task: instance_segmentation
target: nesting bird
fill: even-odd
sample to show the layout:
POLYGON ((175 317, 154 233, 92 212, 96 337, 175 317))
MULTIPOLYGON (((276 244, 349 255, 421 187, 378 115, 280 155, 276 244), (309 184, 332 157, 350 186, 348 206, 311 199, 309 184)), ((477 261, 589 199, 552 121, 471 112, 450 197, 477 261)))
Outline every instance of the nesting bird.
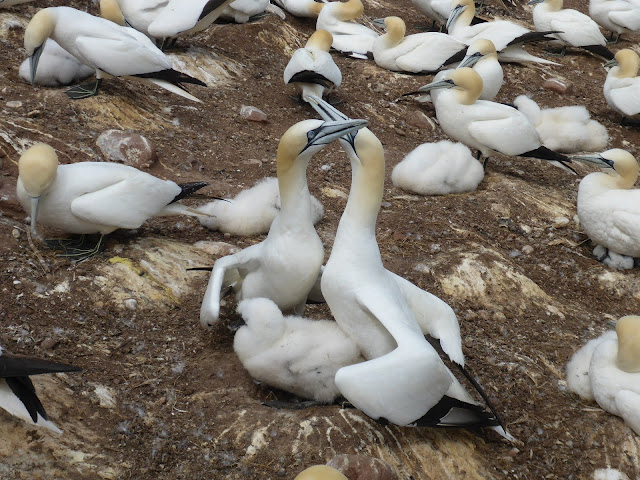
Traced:
POLYGON ((608 105, 615 111, 619 113, 623 116, 623 124, 627 123, 629 119, 635 124, 640 113, 640 79, 637 74, 640 68, 640 58, 636 52, 630 49, 622 49, 616 53, 615 58, 606 63, 604 67, 611 67, 608 72, 607 77, 603 86, 603 93, 608 105))
POLYGON ((333 37, 332 47, 341 52, 352 57, 364 59, 368 58, 372 51, 374 40, 378 37, 378 33, 371 29, 363 25, 357 23, 353 20, 363 15, 364 7, 361 0, 349 0, 346 2, 335 1, 324 4, 318 15, 316 26, 316 30, 325 30, 331 33, 333 37))
MULTIPOLYGON (((38 63, 38 68, 35 76, 33 79, 33 84, 51 87, 55 87, 69 85, 75 83, 93 75, 95 71, 92 67, 83 64, 61 47, 55 41, 50 39, 45 44, 38 63)), ((27 82, 32 82, 31 73, 30 59, 25 59, 19 67, 19 74, 21 78, 27 82)))

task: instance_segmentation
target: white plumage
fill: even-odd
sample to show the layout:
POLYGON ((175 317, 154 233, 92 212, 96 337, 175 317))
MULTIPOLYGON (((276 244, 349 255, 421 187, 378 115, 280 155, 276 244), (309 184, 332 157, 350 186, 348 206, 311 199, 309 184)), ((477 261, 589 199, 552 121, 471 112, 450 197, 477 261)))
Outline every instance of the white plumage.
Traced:
POLYGON ((445 25, 451 9, 451 0, 412 0, 412 2, 416 8, 432 20, 443 26, 445 25))
POLYGON ((520 95, 513 102, 518 109, 525 114, 531 123, 535 126, 543 145, 552 150, 567 153, 599 151, 605 149, 609 139, 608 134, 604 126, 591 118, 589 113, 585 107, 580 105, 541 109, 535 101, 525 95, 520 95))
POLYGON ((425 143, 417 147, 412 151, 399 163, 394 167, 391 178, 394 185, 405 190, 423 195, 442 195, 474 191, 480 183, 484 177, 484 170, 479 162, 473 156, 468 148, 462 144, 444 140, 436 143, 425 143))
POLYGON ((366 58, 372 51, 374 40, 379 36, 377 32, 363 25, 357 23, 353 20, 359 17, 363 14, 364 8, 361 0, 349 0, 346 2, 334 1, 325 4, 318 15, 316 26, 316 30, 325 30, 332 34, 333 38, 332 48, 356 58, 366 58))
MULTIPOLYGON (((39 61, 38 67, 34 81, 34 84, 51 87, 55 87, 73 84, 94 74, 95 69, 80 62, 61 47, 55 41, 50 39, 45 45, 39 61)), ((19 67, 19 74, 22 79, 27 82, 31 82, 30 59, 25 59, 19 67)))
POLYGON ((640 58, 636 52, 630 49, 622 49, 616 53, 615 58, 607 64, 612 67, 608 73, 603 88, 603 93, 608 105, 615 111, 619 113, 624 117, 636 117, 640 112, 640 79, 637 74, 640 68, 640 58))
POLYGON ((493 101, 499 92, 504 82, 504 73, 497 54, 495 47, 491 41, 486 39, 477 39, 470 44, 463 59, 457 68, 470 67, 479 74, 482 80, 483 86, 479 99, 482 100, 493 101))
POLYGON ((221 15, 225 7, 233 0, 169 0, 166 6, 160 10, 158 14, 148 27, 148 32, 151 36, 161 39, 173 38, 199 32, 207 28, 221 15))
POLYGON ((317 2, 314 0, 274 0, 274 3, 296 17, 302 17, 317 18, 321 9, 322 9, 325 3, 323 2, 317 2))
POLYGON ((632 32, 636 32, 640 30, 640 3, 636 0, 590 0, 589 5, 589 14, 592 19, 602 27, 611 32, 618 34, 618 38, 623 33, 632 32))
MULTIPOLYGON (((149 37, 153 37, 148 31, 149 25, 157 18, 160 13, 168 4, 170 0, 139 0, 135 1, 127 0, 100 0, 101 14, 104 18, 108 18, 102 13, 106 8, 113 8, 110 4, 115 2, 118 7, 126 24, 149 37)), ((111 15, 118 15, 115 11, 111 15)), ((109 18, 110 20, 115 21, 115 18, 109 18)))
POLYGON ((567 384, 570 390, 587 400, 594 400, 589 374, 589 368, 593 353, 600 343, 606 340, 616 340, 617 336, 615 331, 608 331, 599 337, 588 342, 579 350, 574 354, 567 365, 566 370, 567 384))
POLYGON ((265 12, 270 4, 269 0, 234 0, 225 6, 219 18, 229 19, 237 23, 246 23, 254 16, 265 12))

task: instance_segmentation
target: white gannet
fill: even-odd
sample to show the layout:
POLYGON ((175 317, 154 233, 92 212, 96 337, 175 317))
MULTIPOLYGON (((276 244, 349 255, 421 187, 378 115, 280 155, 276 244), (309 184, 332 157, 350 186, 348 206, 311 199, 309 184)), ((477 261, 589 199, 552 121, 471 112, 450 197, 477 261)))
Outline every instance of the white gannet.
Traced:
MULTIPOLYGON (((341 141, 349 157, 352 168, 352 182, 348 201, 339 224, 331 254, 321 277, 322 292, 338 325, 356 344, 367 361, 341 368, 334 377, 336 385, 344 397, 371 418, 389 421, 398 425, 427 425, 455 426, 476 425, 495 426, 505 436, 498 419, 477 405, 445 365, 437 352, 425 338, 425 334, 438 339, 443 350, 460 368, 464 366, 459 326, 454 312, 445 302, 384 268, 376 239, 375 226, 383 195, 385 171, 384 151, 381 143, 369 129, 365 128, 341 141)), ((327 118, 340 118, 345 116, 317 97, 312 97, 321 115, 327 118)))
POLYGON ((597 245, 603 247, 594 252, 598 259, 608 265, 613 266, 631 268, 635 265, 633 259, 640 259, 640 189, 633 188, 638 177, 639 167, 633 155, 623 149, 612 149, 597 155, 589 155, 574 157, 574 159, 595 164, 603 168, 604 172, 595 172, 588 175, 580 182, 577 201, 577 211, 580 223, 591 240, 597 245), (631 258, 626 262, 620 256, 631 258), (612 259, 613 253, 618 255, 612 259))
POLYGON ((348 478, 339 471, 330 466, 324 465, 316 465, 306 469, 297 475, 294 480, 348 480, 348 478))
POLYGON ((361 16, 364 12, 364 8, 361 0, 349 0, 346 2, 335 1, 324 4, 319 14, 316 24, 316 30, 326 30, 332 34, 333 38, 332 47, 341 52, 352 57, 365 59, 370 57, 372 51, 374 40, 379 36, 377 32, 363 25, 357 23, 353 20, 361 16))
POLYGON ((550 42, 551 45, 557 45, 562 47, 562 54, 564 54, 567 46, 581 48, 608 60, 613 58, 614 54, 606 48, 606 40, 596 23, 588 16, 576 10, 570 9, 563 9, 563 0, 530 0, 528 4, 537 4, 533 10, 533 19, 536 30, 540 32, 547 31, 555 31, 550 36, 556 39, 550 42))
POLYGON ((564 153, 591 152, 605 149, 609 140, 609 136, 604 126, 595 120, 591 119, 590 114, 584 106, 578 105, 541 109, 535 101, 525 95, 520 95, 513 102, 514 106, 526 115, 530 122, 535 126, 543 145, 552 150, 564 153))
POLYGON ((0 346, 0 407, 12 415, 34 425, 45 427, 56 433, 63 433, 60 429, 48 419, 46 412, 37 395, 34 386, 29 377, 33 375, 64 372, 80 372, 80 368, 31 357, 12 355, 0 346))
MULTIPOLYGON (((39 85, 51 87, 55 87, 67 85, 80 81, 94 74, 95 69, 80 62, 61 47, 52 39, 46 42, 39 60, 38 67, 33 83, 39 85)), ((31 72, 30 59, 26 58, 19 67, 19 74, 21 78, 27 82, 31 82, 31 72)))
POLYGON ((364 361, 357 346, 340 328, 336 322, 327 320, 313 320, 295 316, 284 316, 275 303, 265 298, 253 298, 242 300, 238 306, 238 310, 246 324, 236 332, 234 340, 234 349, 243 365, 253 378, 263 383, 318 402, 331 403, 341 394, 334 382, 335 374, 340 368, 364 361))
POLYGON ((100 0, 100 13, 101 17, 112 21, 118 25, 131 27, 149 37, 154 41, 157 40, 148 33, 148 27, 159 14, 167 5, 170 0, 139 0, 135 1, 125 0, 100 0))
POLYGON ((332 34, 324 30, 316 30, 309 38, 304 48, 297 49, 292 56, 284 71, 284 84, 294 83, 301 91, 302 99, 306 101, 307 94, 312 94, 322 97, 326 89, 330 91, 340 86, 342 79, 342 74, 329 53, 333 39, 332 34))
POLYGON ((263 13, 269 9, 270 1, 268 0, 234 0, 225 6, 219 18, 230 20, 236 23, 247 23, 254 17, 263 13))
POLYGON ((324 1, 308 0, 273 0, 275 4, 287 11, 289 13, 297 17, 317 18, 321 9, 322 9, 325 3, 324 1))
POLYGON ((445 25, 451 9, 451 0, 412 0, 412 2, 419 11, 423 13, 435 23, 437 23, 443 26, 445 25))
POLYGON ((589 16, 598 24, 605 29, 611 32, 610 40, 617 44, 621 34, 631 32, 636 32, 640 31, 640 3, 635 0, 590 0, 589 5, 589 16), (616 39, 613 39, 614 34, 617 34, 616 39))
POLYGON ((616 52, 615 58, 605 64, 605 67, 612 67, 608 72, 603 88, 603 93, 608 105, 615 111, 623 115, 622 124, 628 123, 628 118, 633 125, 637 122, 640 111, 640 79, 637 74, 640 68, 640 58, 636 52, 630 49, 623 49, 616 52))
POLYGON ((218 321, 222 290, 235 289, 237 299, 263 297, 271 299, 284 312, 293 310, 301 316, 309 293, 317 281, 324 257, 324 247, 312 223, 311 200, 306 178, 306 169, 309 161, 314 154, 339 137, 363 127, 368 123, 364 120, 355 120, 328 122, 317 120, 305 120, 294 125, 285 132, 280 140, 277 152, 277 172, 281 202, 281 210, 274 220, 265 241, 246 248, 238 253, 220 258, 214 264, 200 311, 200 321, 203 326, 211 326, 218 321))
MULTIPOLYGON (((37 223, 75 234, 87 234, 98 233, 103 236, 119 228, 135 229, 151 217, 163 215, 186 215, 197 216, 198 212, 175 202, 207 184, 203 182, 180 185, 168 180, 162 180, 129 166, 114 163, 86 162, 59 166, 57 155, 52 147, 41 143, 33 146, 24 152, 18 162, 17 196, 22 206, 31 216, 31 234, 37 237, 36 227, 37 223)), ((101 238, 98 246, 102 245, 101 238)))
POLYGON ((483 39, 477 39, 472 42, 467 49, 465 57, 460 63, 457 68, 470 67, 479 74, 483 82, 483 88, 479 98, 481 100, 493 101, 504 83, 504 73, 499 61, 495 47, 491 40, 483 39))
POLYGON ((384 22, 387 32, 375 39, 372 49, 374 59, 377 65, 383 68, 394 71, 402 71, 414 73, 429 73, 437 71, 443 66, 460 61, 463 57, 467 48, 465 44, 443 33, 429 32, 414 34, 405 37, 406 26, 404 21, 398 17, 385 17, 384 22))
POLYGON ((485 166, 489 156, 497 152, 511 156, 532 157, 547 160, 559 167, 572 170, 565 164, 572 162, 568 157, 544 147, 535 128, 523 113, 510 106, 478 99, 483 89, 482 77, 470 68, 466 67, 450 71, 443 80, 431 83, 420 88, 419 91, 428 92, 434 89, 447 89, 432 98, 436 112, 436 116, 442 129, 449 137, 477 150, 484 159, 485 166))
POLYGON ((624 419, 624 421, 640 436, 640 316, 624 316, 617 321, 615 336, 608 332, 587 344, 572 357, 567 369, 568 383, 571 390, 588 400, 595 400, 601 408, 624 419), (587 375, 582 375, 579 382, 569 380, 570 376, 575 376, 577 372, 583 372, 588 371, 587 375))
MULTIPOLYGON (((275 217, 280 210, 280 198, 277 177, 268 177, 261 180, 251 188, 240 192, 233 199, 225 200, 215 200, 203 206, 199 206, 197 211, 206 214, 198 218, 201 224, 211 229, 236 235, 249 236, 267 233, 275 217)), ((324 217, 324 210, 319 200, 313 194, 311 198, 312 220, 314 225, 324 217)))
POLYGON ((48 38, 52 38, 64 49, 84 64, 93 67, 96 73, 96 82, 88 85, 80 85, 65 92, 72 98, 84 98, 96 94, 102 79, 112 76, 118 76, 158 85, 172 92, 194 101, 201 102, 197 98, 187 92, 181 84, 190 83, 206 86, 203 82, 173 69, 170 59, 163 53, 143 34, 133 29, 120 26, 112 22, 69 7, 51 7, 37 11, 24 32, 24 45, 31 62, 31 79, 35 78, 42 49, 48 38))
POLYGON ((424 195, 442 195, 474 191, 480 183, 484 177, 484 170, 465 145, 444 140, 436 143, 424 143, 406 155, 404 159, 394 167, 391 178, 394 185, 404 190, 424 195))

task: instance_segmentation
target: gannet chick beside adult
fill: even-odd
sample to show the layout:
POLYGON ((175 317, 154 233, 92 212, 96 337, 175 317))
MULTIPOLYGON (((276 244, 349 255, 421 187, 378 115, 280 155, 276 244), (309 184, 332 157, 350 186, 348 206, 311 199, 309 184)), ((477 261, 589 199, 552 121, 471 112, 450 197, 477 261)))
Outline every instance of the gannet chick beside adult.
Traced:
POLYGON ((590 114, 584 106, 578 105, 541 109, 535 101, 525 95, 519 95, 513 102, 514 106, 524 113, 536 129, 544 146, 552 150, 564 153, 570 153, 600 151, 607 147, 609 136, 604 126, 595 120, 591 119, 590 114))
POLYGON ((465 145, 444 140, 436 143, 424 143, 406 155, 404 159, 394 167, 391 178, 394 185, 404 190, 424 195, 442 195, 474 191, 480 183, 484 177, 484 170, 465 145))
POLYGON ((82 63, 95 69, 96 75, 95 83, 77 86, 66 92, 69 97, 76 99, 95 95, 103 78, 114 76, 155 84, 172 92, 194 101, 201 102, 187 91, 181 83, 190 83, 206 86, 203 82, 173 69, 171 62, 145 35, 133 29, 120 26, 112 22, 69 7, 50 7, 39 11, 34 15, 25 31, 24 44, 31 63, 31 77, 32 83, 36 76, 40 57, 47 39, 51 38, 82 63))
POLYGON ((220 258, 215 262, 200 310, 200 321, 203 326, 211 326, 218 321, 222 291, 231 288, 235 291, 237 300, 258 297, 270 298, 283 312, 295 311, 299 316, 303 313, 308 294, 317 282, 324 257, 324 249, 321 241, 313 226, 311 200, 306 178, 306 168, 312 156, 330 143, 344 135, 362 128, 368 123, 364 120, 346 120, 331 122, 316 120, 306 120, 293 125, 281 137, 277 152, 277 172, 281 202, 281 209, 272 224, 266 239, 235 254, 220 258))
POLYGON ((540 32, 545 31, 556 31, 551 36, 556 39, 549 44, 562 47, 563 56, 567 46, 581 48, 609 60, 615 56, 606 46, 606 40, 596 23, 588 16, 576 10, 570 9, 563 9, 563 0, 530 0, 528 4, 537 4, 533 10, 533 19, 536 30, 540 32))
POLYGON ((86 162, 59 166, 57 154, 51 146, 41 143, 33 146, 24 152, 18 162, 17 196, 22 206, 31 217, 31 235, 38 238, 36 227, 38 223, 74 234, 100 234, 101 238, 96 248, 102 247, 102 236, 121 228, 136 229, 150 217, 168 215, 186 215, 197 216, 198 212, 174 202, 205 186, 204 182, 180 185, 168 180, 162 180, 129 166, 114 163, 86 162))
POLYGON ((637 2, 624 0, 590 0, 589 5, 589 16, 599 25, 603 28, 611 32, 610 42, 617 43, 620 37, 624 33, 640 31, 640 6, 637 2), (615 40, 613 40, 614 34, 617 34, 615 40))
MULTIPOLYGON (((198 218, 201 224, 211 229, 236 235, 251 236, 267 233, 274 219, 280 210, 280 198, 277 178, 269 177, 261 180, 251 188, 240 192, 233 199, 225 200, 216 200, 198 208, 198 212, 206 214, 198 218)), ((316 197, 311 195, 312 221, 314 225, 324 217, 324 210, 322 205, 316 197)))
MULTIPOLYGON (((589 174, 580 183, 578 191, 577 210, 580 223, 585 232, 596 245, 604 248, 604 252, 596 257, 609 266, 621 268, 631 268, 635 265, 632 259, 640 259, 640 190, 633 188, 638 177, 639 167, 633 155, 623 149, 610 149, 601 154, 580 156, 573 159, 592 163, 601 167, 603 171, 589 174), (612 258, 612 254, 629 257, 628 262, 620 262, 620 258, 612 258)), ((603 248, 597 250, 594 254, 599 253, 603 248)))
POLYGON ((332 403, 340 393, 334 382, 335 374, 340 368, 364 361, 357 346, 340 328, 334 321, 308 319, 297 316, 284 316, 275 303, 265 298, 252 298, 243 300, 238 304, 238 310, 246 324, 236 332, 234 340, 234 349, 243 365, 253 378, 267 385, 281 389, 304 398, 324 403, 332 403))
POLYGON ((346 55, 356 58, 365 59, 370 58, 373 46, 374 40, 379 36, 377 32, 363 25, 357 23, 353 20, 363 15, 364 7, 361 0, 349 0, 346 2, 334 1, 325 4, 318 15, 316 26, 316 30, 325 30, 331 33, 333 37, 332 47, 346 55))
POLYGON ((29 377, 32 375, 67 372, 80 372, 80 368, 31 357, 12 355, 0 346, 0 407, 12 415, 36 426, 43 426, 56 433, 63 433, 60 429, 50 421, 44 408, 36 393, 35 388, 29 377))
POLYGON ((308 0, 273 0, 275 4, 282 8, 292 15, 299 17, 317 18, 321 10, 326 3, 322 1, 308 0))
POLYGON ((622 115, 622 124, 630 123, 637 126, 640 115, 640 79, 637 74, 640 68, 640 58, 636 52, 630 49, 623 49, 616 52, 615 58, 606 63, 604 67, 611 67, 607 75, 603 88, 604 97, 608 104, 613 110, 622 115))
MULTIPOLYGON (((55 87, 69 85, 75 83, 93 75, 95 71, 92 67, 83 64, 52 40, 46 42, 39 60, 38 69, 33 80, 33 84, 50 87, 55 87)), ((27 58, 22 63, 19 68, 19 75, 25 81, 31 83, 31 68, 30 64, 31 60, 27 58)))
POLYGON ((331 91, 335 88, 339 87, 342 81, 342 74, 329 53, 333 39, 332 34, 324 30, 316 30, 309 38, 304 48, 297 49, 292 56, 284 71, 284 80, 285 84, 293 83, 300 89, 303 100, 307 101, 307 96, 311 93, 321 98, 326 91, 331 91))

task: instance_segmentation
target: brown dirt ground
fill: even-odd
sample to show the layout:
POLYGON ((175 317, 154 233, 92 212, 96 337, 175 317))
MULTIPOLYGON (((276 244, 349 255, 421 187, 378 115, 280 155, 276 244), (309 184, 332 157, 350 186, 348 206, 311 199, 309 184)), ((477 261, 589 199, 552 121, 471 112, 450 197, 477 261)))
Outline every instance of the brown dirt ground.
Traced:
MULTIPOLYGON (((368 452, 364 435, 342 435, 328 444, 317 430, 291 450, 299 423, 343 422, 346 414, 334 405, 300 412, 280 412, 261 406, 260 401, 278 394, 253 382, 234 355, 228 323, 238 322, 233 308, 227 306, 221 323, 208 332, 199 327, 198 314, 206 278, 195 281, 193 291, 172 308, 128 311, 72 280, 83 275, 91 277, 109 258, 108 253, 74 266, 44 250, 42 265, 27 242, 25 215, 13 198, 21 140, 50 142, 59 152, 64 163, 100 158, 94 139, 107 128, 131 128, 154 142, 160 160, 149 173, 179 181, 208 180, 212 185, 204 193, 217 196, 232 195, 265 176, 275 176, 274 155, 279 137, 291 124, 314 115, 294 99, 295 90, 282 84, 282 72, 288 60, 283 30, 303 41, 314 29, 314 21, 287 16, 288 29, 273 15, 248 25, 223 25, 183 41, 239 64, 219 86, 191 89, 204 103, 198 106, 161 90, 116 80, 106 81, 98 98, 72 102, 58 89, 33 88, 20 81, 16 69, 25 56, 22 46, 23 27, 10 28, 0 40, 0 159, 2 163, 0 235, 0 342, 14 352, 53 358, 82 366, 84 373, 38 383, 54 422, 77 436, 81 427, 66 424, 79 419, 98 454, 91 459, 107 479, 110 467, 118 478, 152 479, 243 478, 291 478, 309 464, 326 462, 335 453, 368 452), (246 448, 256 440, 248 429, 232 430, 240 424, 265 427, 270 445, 249 456, 246 448), (99 408, 92 392, 96 383, 112 388, 119 401, 118 409, 99 408), (247 123, 238 114, 241 105, 256 105, 270 116, 267 124, 247 123), (51 288, 66 278, 72 285, 66 295, 34 296, 32 291, 51 288), (171 373, 173 365, 183 362, 183 373, 171 373), (6 107, 8 101, 22 101, 20 108, 6 107), (48 388, 64 386, 53 398, 48 388)), ((411 434, 434 445, 451 440, 471 445, 483 462, 484 475, 452 466, 448 478, 589 479, 594 469, 612 466, 640 479, 639 446, 622 422, 562 389, 562 369, 577 347, 605 330, 607 320, 638 311, 638 298, 631 295, 638 270, 619 273, 620 287, 607 289, 593 280, 609 271, 590 257, 592 247, 579 227, 553 228, 553 215, 546 218, 533 208, 539 203, 564 206, 574 214, 578 179, 540 161, 492 158, 484 183, 473 194, 413 199, 387 182, 385 200, 378 222, 378 237, 386 266, 447 300, 459 315, 467 360, 500 409, 511 433, 525 443, 516 450, 489 432, 428 431, 411 434), (489 263, 494 259, 485 247, 509 260, 510 268, 535 282, 563 313, 561 318, 519 296, 518 288, 494 292, 502 300, 492 305, 477 304, 471 296, 445 296, 438 278, 455 271, 464 252, 476 252, 489 263), (428 263, 432 272, 425 274, 412 270, 417 263, 428 263), (534 247, 533 253, 509 257, 525 245, 534 247), (534 228, 529 234, 517 226, 523 223, 534 228)), ((406 124, 407 117, 424 107, 399 97, 431 79, 394 74, 366 62, 335 56, 345 82, 335 94, 343 111, 353 118, 367 118, 386 148, 387 172, 419 143, 445 138, 439 128, 421 130, 406 124)), ((528 92, 543 106, 582 104, 609 130, 612 146, 623 146, 638 155, 639 131, 618 125, 619 117, 608 108, 601 92, 605 76, 601 59, 573 51, 556 68, 505 66, 507 80, 497 100, 506 101, 528 92), (540 88, 543 78, 562 75, 574 83, 573 93, 562 96, 540 88)), ((348 192, 351 170, 336 144, 320 153, 307 172, 312 192, 323 201, 327 215, 318 227, 328 252, 345 201, 320 194, 325 185, 348 192), (326 162, 334 165, 327 173, 319 168, 326 162)), ((0 459, 8 478, 96 478, 95 471, 55 454, 42 444, 43 434, 0 414, 0 426, 29 431, 30 450, 53 461, 13 462, 10 452, 0 459)), ((258 240, 224 236, 187 220, 181 229, 174 219, 152 220, 134 233, 122 233, 108 247, 149 236, 192 243, 201 239, 222 240, 244 247, 258 240)), ((408 1, 367 1, 365 11, 370 18, 396 14, 406 19, 409 34, 426 22, 408 1)), ((405 429, 371 425, 381 442, 395 443, 405 429)), ((437 478, 432 472, 407 464, 400 478, 437 478)), ((28 3, 0 13, 28 19, 38 8, 28 3)), ((626 36, 614 49, 635 46, 638 37, 626 36)), ((312 316, 329 316, 325 305, 310 308, 312 316)), ((518 9, 515 16, 530 22, 530 12, 518 9)), ((483 13, 504 13, 490 6, 483 13)), ((572 0, 566 6, 586 9, 572 0)))

